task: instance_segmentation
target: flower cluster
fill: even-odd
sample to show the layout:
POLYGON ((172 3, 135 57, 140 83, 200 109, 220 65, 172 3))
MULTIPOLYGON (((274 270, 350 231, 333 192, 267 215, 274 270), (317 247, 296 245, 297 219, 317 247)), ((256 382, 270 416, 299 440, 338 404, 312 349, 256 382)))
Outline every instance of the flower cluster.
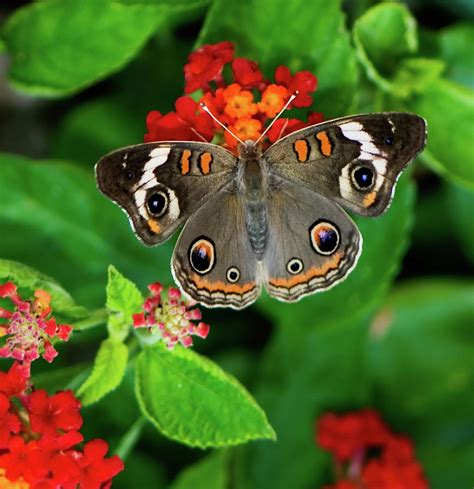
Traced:
MULTIPOLYGON (((205 141, 223 145, 232 150, 238 145, 236 139, 219 125, 200 107, 200 103, 204 103, 215 117, 242 140, 257 140, 261 135, 267 122, 278 114, 292 95, 299 92, 289 107, 309 107, 313 101, 311 94, 316 90, 317 79, 310 71, 302 71, 292 74, 286 66, 277 67, 274 74, 274 82, 267 80, 255 62, 245 58, 234 57, 234 45, 228 41, 210 45, 204 45, 190 55, 184 68, 185 82, 185 93, 193 96, 186 95, 176 99, 175 110, 163 116, 159 111, 153 111, 148 114, 146 122, 148 131, 144 138, 145 142, 175 140, 205 141), (229 71, 229 84, 225 79, 224 74, 225 70, 229 71)), ((322 121, 322 114, 313 112, 308 115, 307 122, 296 119, 279 119, 267 133, 268 140, 263 144, 273 143, 281 137, 303 127, 322 121)))
POLYGON ((202 338, 206 338, 209 332, 210 326, 200 321, 201 317, 201 311, 197 308, 192 307, 196 304, 191 300, 186 301, 182 299, 180 291, 175 288, 169 288, 166 299, 162 298, 163 286, 159 283, 148 285, 152 295, 144 301, 143 308, 144 312, 133 315, 133 319, 135 328, 147 328, 156 340, 163 340, 169 349, 173 349, 178 342, 185 347, 189 347, 193 345, 192 336, 194 335, 202 338), (192 321, 199 321, 197 324, 192 321))
POLYGON ((81 406, 71 391, 63 391, 50 396, 43 390, 32 390, 28 367, 15 361, 8 372, 0 372, 0 488, 59 489, 103 489, 110 487, 111 479, 123 469, 123 463, 118 456, 105 458, 109 446, 104 440, 96 439, 85 443, 81 449, 77 446, 83 442, 83 436, 79 431, 82 425, 81 406))
POLYGON ((317 424, 316 442, 324 449, 332 453, 336 468, 336 472, 341 479, 334 485, 327 486, 323 489, 428 489, 428 484, 424 476, 421 465, 415 460, 413 444, 407 437, 394 434, 375 411, 367 409, 362 411, 339 415, 327 413, 320 417, 317 424))
POLYGON ((0 316, 7 322, 0 324, 0 336, 4 343, 0 350, 0 357, 12 358, 23 363, 28 366, 41 355, 50 363, 58 354, 51 342, 53 339, 68 340, 72 330, 71 326, 64 324, 57 324, 56 319, 50 315, 52 311, 50 306, 51 298, 45 290, 36 290, 33 301, 23 301, 18 294, 16 285, 11 282, 0 285, 0 298, 9 299, 14 307, 13 311, 0 307, 0 316))

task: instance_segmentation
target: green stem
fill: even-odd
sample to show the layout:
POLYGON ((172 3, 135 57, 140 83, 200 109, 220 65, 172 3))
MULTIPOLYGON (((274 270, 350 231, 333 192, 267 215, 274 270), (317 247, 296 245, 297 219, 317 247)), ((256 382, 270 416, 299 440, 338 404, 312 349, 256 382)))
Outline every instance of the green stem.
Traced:
POLYGON ((74 327, 74 331, 84 330, 93 327, 106 323, 108 318, 108 312, 106 308, 102 308, 94 311, 86 318, 82 320, 75 323, 74 327))
POLYGON ((126 460, 126 459, 138 441, 142 430, 146 422, 145 417, 141 417, 136 420, 125 434, 121 438, 115 452, 122 460, 126 460))

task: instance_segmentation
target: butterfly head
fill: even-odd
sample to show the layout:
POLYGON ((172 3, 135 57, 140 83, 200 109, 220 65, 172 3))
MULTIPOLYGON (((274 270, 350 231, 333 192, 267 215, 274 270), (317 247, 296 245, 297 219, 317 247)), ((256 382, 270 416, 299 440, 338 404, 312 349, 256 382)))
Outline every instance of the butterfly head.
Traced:
POLYGON ((240 159, 251 160, 259 160, 262 154, 262 149, 261 144, 257 143, 252 140, 248 140, 238 145, 238 153, 240 159))

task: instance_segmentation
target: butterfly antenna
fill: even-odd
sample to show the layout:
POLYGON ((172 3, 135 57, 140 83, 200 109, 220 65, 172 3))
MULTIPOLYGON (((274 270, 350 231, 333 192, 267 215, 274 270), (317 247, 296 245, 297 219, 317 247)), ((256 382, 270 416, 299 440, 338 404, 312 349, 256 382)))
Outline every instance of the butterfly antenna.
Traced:
POLYGON ((244 144, 244 142, 237 136, 225 125, 220 121, 213 115, 208 107, 202 102, 198 103, 202 109, 211 116, 212 119, 220 125, 223 129, 229 133, 238 141, 242 144, 244 144))
POLYGON ((281 115, 288 107, 293 100, 298 96, 299 92, 297 89, 290 97, 289 99, 285 105, 278 114, 277 114, 269 125, 257 140, 255 144, 257 144, 267 133, 272 126, 278 119, 281 115))

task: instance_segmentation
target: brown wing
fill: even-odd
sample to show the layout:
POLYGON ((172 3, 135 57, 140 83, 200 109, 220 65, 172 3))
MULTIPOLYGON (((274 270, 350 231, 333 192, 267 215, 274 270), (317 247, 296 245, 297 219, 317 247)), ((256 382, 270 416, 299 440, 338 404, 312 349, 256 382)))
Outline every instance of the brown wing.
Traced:
POLYGON ((212 144, 192 142, 160 142, 136 145, 114 151, 103 157, 96 165, 96 177, 99 189, 125 211, 138 238, 148 245, 155 245, 168 239, 175 230, 212 195, 231 180, 237 161, 232 154, 223 148, 212 144))
POLYGON ((426 121, 419 116, 403 113, 380 113, 353 116, 334 120, 308 127, 290 134, 273 145, 263 154, 274 173, 288 180, 299 183, 337 202, 356 213, 369 216, 376 216, 385 211, 390 204, 395 184, 401 172, 424 147, 426 136, 426 121))

